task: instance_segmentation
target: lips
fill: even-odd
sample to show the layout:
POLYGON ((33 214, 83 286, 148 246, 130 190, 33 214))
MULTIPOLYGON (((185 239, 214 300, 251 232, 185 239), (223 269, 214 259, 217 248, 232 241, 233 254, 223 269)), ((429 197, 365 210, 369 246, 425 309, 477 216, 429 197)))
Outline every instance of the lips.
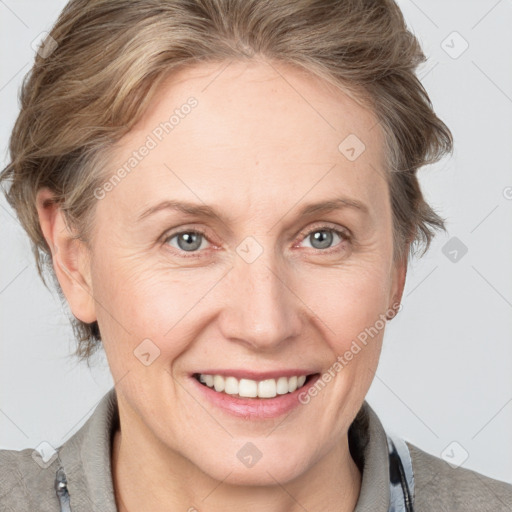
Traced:
POLYGON ((290 369, 281 371, 265 372, 252 372, 240 370, 207 370, 190 375, 190 380, 199 396, 215 407, 233 416, 237 416, 244 419, 261 420, 278 417, 288 413, 302 406, 299 400, 299 395, 308 391, 309 387, 314 386, 320 375, 304 369, 290 369), (238 391, 234 386, 238 384, 238 391), (218 391, 214 388, 216 383, 218 391), (278 393, 278 387, 282 393, 278 393), (287 386, 285 391, 284 382, 287 386))

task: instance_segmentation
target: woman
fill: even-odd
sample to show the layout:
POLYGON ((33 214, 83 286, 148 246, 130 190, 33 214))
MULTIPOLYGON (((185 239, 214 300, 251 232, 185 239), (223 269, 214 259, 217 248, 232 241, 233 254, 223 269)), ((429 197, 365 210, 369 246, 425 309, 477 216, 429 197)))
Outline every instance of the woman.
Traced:
POLYGON ((44 46, 24 87, 21 110, 10 141, 11 160, 1 178, 11 181, 7 196, 34 244, 39 271, 49 270, 73 313, 78 356, 86 361, 99 347, 104 347, 115 384, 83 427, 59 448, 57 458, 44 465, 30 451, 0 451, 1 504, 7 510, 128 512, 149 510, 344 511, 511 510, 512 486, 464 469, 456 469, 410 444, 387 435, 365 398, 378 363, 385 323, 399 311, 409 251, 429 245, 434 229, 443 227, 443 220, 424 202, 416 176, 417 169, 451 151, 451 133, 435 114, 414 70, 425 57, 393 1, 201 0, 73 0, 65 8, 44 46))

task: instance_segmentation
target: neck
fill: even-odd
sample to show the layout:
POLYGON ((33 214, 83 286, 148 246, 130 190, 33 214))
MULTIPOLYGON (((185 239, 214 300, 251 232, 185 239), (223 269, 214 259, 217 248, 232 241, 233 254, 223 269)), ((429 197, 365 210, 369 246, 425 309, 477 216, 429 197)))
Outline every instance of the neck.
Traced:
POLYGON ((289 482, 262 486, 232 485, 212 478, 179 454, 149 443, 137 441, 140 437, 130 436, 130 432, 117 430, 114 436, 112 450, 112 474, 118 512, 132 512, 181 510, 192 512, 226 512, 243 510, 247 512, 265 511, 272 512, 335 512, 351 512, 355 509, 361 485, 361 475, 349 452, 347 436, 304 474, 289 482))

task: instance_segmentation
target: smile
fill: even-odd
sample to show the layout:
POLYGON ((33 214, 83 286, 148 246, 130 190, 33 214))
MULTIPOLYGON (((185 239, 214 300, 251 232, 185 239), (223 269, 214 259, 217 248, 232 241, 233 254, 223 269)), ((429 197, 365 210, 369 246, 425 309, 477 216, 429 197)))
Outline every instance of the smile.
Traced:
POLYGON ((300 368, 263 371, 258 372, 247 369, 211 369, 190 374, 190 380, 199 397, 211 406, 221 410, 225 413, 248 420, 262 420, 280 417, 302 407, 298 396, 303 393, 307 393, 309 387, 313 386, 320 376, 319 372, 312 373, 312 369, 300 368))
POLYGON ((301 375, 288 377, 284 376, 277 378, 264 379, 259 381, 245 378, 238 379, 233 376, 228 376, 205 374, 195 374, 194 376, 200 383, 213 389, 217 392, 244 398, 273 398, 277 396, 292 393, 303 386, 307 379, 307 375, 301 375))

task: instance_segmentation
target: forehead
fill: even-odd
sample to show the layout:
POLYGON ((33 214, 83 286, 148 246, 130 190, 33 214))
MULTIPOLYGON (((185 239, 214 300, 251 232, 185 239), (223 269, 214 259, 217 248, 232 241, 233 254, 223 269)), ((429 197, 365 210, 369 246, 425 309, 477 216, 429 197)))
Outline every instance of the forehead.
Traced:
POLYGON ((111 173, 151 139, 151 150, 137 162, 130 176, 113 192, 118 195, 135 191, 140 204, 170 195, 175 197, 178 189, 191 198, 217 203, 233 199, 234 192, 248 204, 265 206, 265 200, 274 203, 282 201, 283 189, 290 190, 290 201, 307 193, 311 196, 340 193, 357 196, 360 200, 372 203, 386 190, 383 174, 383 137, 375 115, 341 91, 314 75, 289 64, 260 61, 206 63, 183 69, 170 75, 160 86, 149 107, 140 121, 117 145, 110 168, 111 173))
MULTIPOLYGON (((150 129, 152 125, 167 119, 193 95, 199 104, 186 124, 180 122, 173 134, 174 138, 179 138, 180 133, 198 134, 204 139, 223 141, 235 135, 239 143, 244 135, 259 135, 258 141, 267 145, 271 142, 288 144, 296 140, 293 148, 296 152, 302 140, 325 140, 318 150, 338 149, 338 143, 350 134, 357 135, 363 143, 370 142, 370 151, 377 149, 370 139, 381 138, 377 119, 371 110, 360 105, 344 91, 335 87, 312 73, 288 63, 260 60, 262 61, 206 63, 184 68, 170 75, 160 86, 148 110, 133 131, 150 129), (207 119, 213 124, 204 124, 207 119)), ((255 141, 246 140, 245 150, 256 148, 255 141)))

